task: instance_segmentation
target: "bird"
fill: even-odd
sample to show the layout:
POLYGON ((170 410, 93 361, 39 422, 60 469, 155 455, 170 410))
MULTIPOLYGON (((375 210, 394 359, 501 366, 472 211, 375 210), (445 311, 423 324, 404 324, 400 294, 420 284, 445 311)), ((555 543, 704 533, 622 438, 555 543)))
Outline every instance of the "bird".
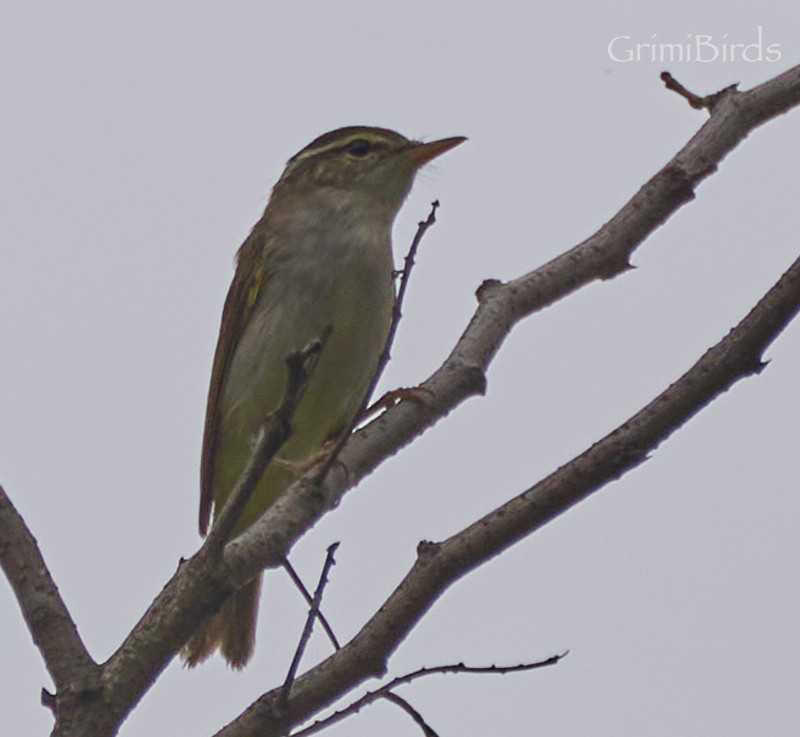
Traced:
MULTIPOLYGON (((264 417, 281 403, 287 378, 286 358, 326 334, 327 338, 292 421, 293 432, 262 475, 233 531, 235 537, 253 524, 310 463, 346 433, 363 408, 389 333, 395 299, 391 237, 392 225, 420 167, 466 140, 460 136, 422 142, 381 127, 348 126, 320 135, 291 158, 273 190, 265 210, 237 252, 234 276, 225 300, 208 393, 200 471, 200 535, 206 535, 211 522, 225 504, 247 460, 264 417)), ((242 669, 252 657, 261 581, 260 574, 229 596, 218 611, 203 621, 180 652, 188 667, 202 662, 218 649, 231 668, 242 669)))

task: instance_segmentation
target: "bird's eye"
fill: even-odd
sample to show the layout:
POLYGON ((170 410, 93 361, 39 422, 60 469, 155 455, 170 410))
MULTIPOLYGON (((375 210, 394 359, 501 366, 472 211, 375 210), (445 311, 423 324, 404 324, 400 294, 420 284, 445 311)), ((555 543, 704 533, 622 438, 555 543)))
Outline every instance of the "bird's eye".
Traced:
POLYGON ((346 149, 349 154, 356 157, 365 157, 370 150, 370 143, 364 139, 354 139, 347 145, 346 149))

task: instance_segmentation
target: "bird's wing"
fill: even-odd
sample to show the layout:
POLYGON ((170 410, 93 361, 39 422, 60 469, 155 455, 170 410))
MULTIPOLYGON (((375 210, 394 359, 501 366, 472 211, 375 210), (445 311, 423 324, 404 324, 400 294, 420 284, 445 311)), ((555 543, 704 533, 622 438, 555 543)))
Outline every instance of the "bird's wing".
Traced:
POLYGON ((251 316, 260 292, 264 287, 267 277, 265 270, 264 218, 255 226, 237 253, 235 274, 224 304, 219 337, 214 358, 208 397, 201 460, 200 482, 201 490, 199 516, 200 534, 205 535, 208 529, 213 505, 213 486, 215 457, 217 447, 220 415, 219 404, 235 349, 251 316))

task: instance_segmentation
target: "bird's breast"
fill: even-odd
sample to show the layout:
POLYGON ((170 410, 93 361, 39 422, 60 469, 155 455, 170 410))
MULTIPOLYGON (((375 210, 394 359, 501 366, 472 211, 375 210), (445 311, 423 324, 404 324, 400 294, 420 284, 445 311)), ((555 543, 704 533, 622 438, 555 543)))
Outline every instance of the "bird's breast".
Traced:
POLYGON ((221 430, 223 445, 235 444, 243 449, 267 412, 275 408, 282 399, 286 378, 285 360, 290 353, 301 350, 330 330, 329 336, 293 422, 294 433, 280 454, 289 457, 303 457, 316 453, 326 440, 348 426, 360 407, 375 371, 387 337, 394 300, 391 254, 388 243, 360 245, 361 241, 357 238, 350 242, 322 245, 316 249, 301 249, 284 257, 267 281, 233 355, 223 393, 221 430))

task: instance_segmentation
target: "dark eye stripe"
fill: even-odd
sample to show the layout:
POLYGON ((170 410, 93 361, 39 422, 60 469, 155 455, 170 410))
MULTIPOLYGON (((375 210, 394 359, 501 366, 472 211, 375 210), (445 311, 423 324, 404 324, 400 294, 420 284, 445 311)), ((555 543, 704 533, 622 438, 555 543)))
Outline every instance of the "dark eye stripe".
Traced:
POLYGON ((350 154, 357 157, 362 157, 367 155, 370 151, 372 147, 367 139, 360 138, 352 140, 346 145, 345 150, 350 154))

